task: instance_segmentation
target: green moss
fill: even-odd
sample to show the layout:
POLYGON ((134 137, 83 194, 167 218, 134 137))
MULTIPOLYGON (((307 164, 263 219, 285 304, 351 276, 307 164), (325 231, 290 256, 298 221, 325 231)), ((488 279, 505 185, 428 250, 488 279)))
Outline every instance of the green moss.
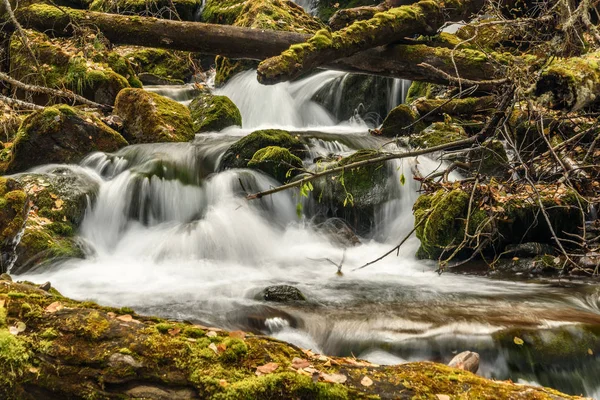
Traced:
POLYGON ((203 329, 192 326, 185 326, 182 333, 185 337, 194 338, 200 338, 205 337, 206 333, 203 329))
POLYGON ((380 130, 382 135, 388 137, 403 136, 408 135, 421 127, 414 124, 418 116, 410 107, 405 104, 401 104, 390 111, 383 123, 380 130))
POLYGON ((30 358, 30 353, 24 344, 17 338, 4 329, 0 329, 0 393, 13 386, 15 380, 21 377, 25 372, 26 367, 30 358))
POLYGON ((247 354, 248 348, 244 341, 239 339, 233 338, 227 338, 222 342, 226 349, 219 356, 222 361, 229 363, 236 363, 247 354))
POLYGON ((174 328, 174 325, 170 323, 160 323, 155 325, 155 329, 160 333, 164 334, 168 333, 168 331, 174 328))
POLYGON ((125 56, 133 65, 137 73, 148 73, 162 78, 183 81, 188 81, 194 73, 194 64, 191 62, 189 54, 170 50, 153 48, 144 48, 142 49, 135 49, 131 52, 127 52, 125 56))
POLYGON ((425 82, 413 81, 409 87, 405 101, 407 104, 411 104, 415 100, 422 97, 429 99, 433 97, 433 90, 437 85, 425 82))
POLYGON ((47 329, 43 331, 40 335, 40 338, 49 340, 53 340, 60 336, 57 330, 53 328, 47 328, 47 329))
POLYGON ((271 129, 272 130, 263 130, 255 131, 234 143, 225 153, 221 161, 220 169, 239 168, 245 168, 258 150, 271 146, 275 146, 289 150, 294 156, 300 156, 304 150, 304 147, 299 140, 292 136, 287 131, 271 129))
POLYGON ((438 122, 431 125, 419 133, 412 135, 409 140, 409 144, 414 147, 424 148, 428 148, 450 143, 467 138, 467 135, 464 129, 460 126, 455 124, 438 122))
POLYGON ((287 149, 276 146, 268 146, 257 151, 247 165, 250 168, 258 169, 272 176, 280 182, 286 182, 292 177, 297 175, 303 167, 302 159, 294 155, 287 149))
POLYGON ((189 105, 190 112, 194 127, 194 132, 216 132, 233 125, 242 126, 242 117, 240 112, 236 105, 226 96, 218 96, 207 93, 203 93, 194 99, 189 105))
POLYGON ((89 10, 109 13, 130 14, 145 16, 159 17, 167 19, 171 19, 187 21, 193 21, 196 10, 201 6, 200 0, 157 0, 150 2, 143 0, 118 0, 114 1, 106 0, 94 0, 90 5, 89 10))
POLYGON ((77 315, 66 321, 66 328, 76 332, 81 336, 90 340, 95 341, 101 338, 110 328, 110 323, 105 316, 96 311, 93 311, 84 316, 77 315))

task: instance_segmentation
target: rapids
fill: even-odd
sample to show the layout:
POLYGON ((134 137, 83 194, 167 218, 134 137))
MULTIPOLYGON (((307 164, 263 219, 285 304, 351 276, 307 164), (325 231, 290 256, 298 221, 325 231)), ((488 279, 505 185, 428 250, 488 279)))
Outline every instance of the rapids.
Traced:
MULTIPOLYGON (((357 118, 339 122, 333 113, 310 100, 319 88, 344 74, 326 71, 293 83, 266 86, 258 85, 253 71, 239 74, 217 93, 229 96, 241 110, 244 126, 196 136, 192 143, 131 145, 114 154, 94 153, 72 169, 101 182, 96 202, 89 208, 79 233, 90 249, 86 260, 70 260, 19 275, 18 279, 53 283, 65 296, 115 306, 130 306, 138 312, 268 334, 317 352, 338 355, 355 355, 383 365, 413 360, 449 361, 457 351, 471 350, 481 353, 481 372, 484 376, 547 385, 569 393, 600 397, 600 361, 586 350, 597 348, 600 323, 600 289, 591 285, 518 282, 446 273, 438 276, 434 263, 417 260, 414 255, 420 243, 413 236, 398 253, 364 269, 354 270, 388 251, 411 230, 414 222, 411 210, 419 185, 410 178, 402 186, 399 175, 412 176, 411 169, 417 167, 423 174, 440 167, 438 162, 424 157, 388 164, 390 198, 377 212, 375 227, 358 246, 344 249, 316 228, 311 201, 299 198, 297 191, 286 191, 255 201, 247 201, 244 195, 279 185, 272 178, 253 170, 216 171, 220 157, 234 141, 258 128, 283 128, 305 138, 310 150, 305 165, 328 153, 349 154, 358 149, 381 147, 385 141, 368 134, 368 124, 357 118), (257 298, 262 288, 285 283, 299 288, 308 298, 307 305, 268 303, 257 298), (539 334, 540 351, 526 351, 513 342, 514 335, 539 334), (343 257, 342 277, 326 258, 338 263, 343 257), (543 354, 559 339, 557 354, 543 354), (303 202, 304 215, 298 216, 296 204, 303 202), (524 328, 536 329, 535 333, 524 333, 524 328)), ((155 87, 150 89, 184 102, 190 101, 190 87, 155 87)), ((402 101, 407 83, 390 80, 389 109, 402 101)), ((401 150, 388 143, 386 151, 401 150)))

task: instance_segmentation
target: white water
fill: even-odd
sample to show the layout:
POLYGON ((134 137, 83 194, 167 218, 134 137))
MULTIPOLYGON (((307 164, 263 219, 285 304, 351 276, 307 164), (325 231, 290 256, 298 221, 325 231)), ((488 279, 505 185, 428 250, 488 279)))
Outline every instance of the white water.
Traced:
MULTIPOLYGON (((378 147, 382 141, 369 135, 361 121, 340 125, 322 108, 309 99, 326 82, 341 75, 328 71, 295 83, 270 86, 257 85, 252 71, 239 75, 218 92, 227 95, 241 108, 244 128, 198 136, 194 144, 160 144, 129 146, 115 155, 93 154, 82 163, 82 171, 102 180, 97 200, 85 219, 79 232, 93 250, 85 260, 71 260, 18 277, 39 282, 49 280, 67 297, 94 300, 102 304, 133 307, 139 311, 233 328, 254 329, 248 315, 260 315, 263 320, 260 330, 296 344, 333 354, 356 354, 380 363, 395 363, 403 360, 452 358, 452 352, 469 349, 476 344, 494 353, 482 362, 482 372, 489 376, 512 377, 503 355, 494 349, 490 335, 509 326, 553 326, 574 323, 581 319, 598 321, 598 294, 578 296, 560 288, 545 285, 490 280, 485 278, 450 274, 438 275, 434 263, 417 260, 414 255, 420 243, 413 237, 403 245, 398 253, 364 269, 353 270, 387 252, 411 230, 414 223, 411 208, 418 194, 418 184, 411 179, 415 166, 424 174, 440 165, 425 157, 388 164, 390 198, 376 210, 376 228, 357 247, 341 248, 311 224, 310 215, 296 216, 297 192, 287 191, 250 203, 244 195, 279 185, 273 179, 253 170, 232 170, 214 174, 219 157, 235 139, 259 127, 285 127, 310 137, 308 164, 313 157, 336 153, 348 153, 362 147, 378 147), (303 291, 312 306, 269 304, 257 299, 258 292, 272 284, 291 284, 303 291), (338 263, 344 253, 343 276, 335 275, 337 267, 319 259, 328 258, 338 263), (403 173, 408 183, 399 184, 403 173)), ((597 382, 587 382, 585 377, 572 379, 577 389, 584 383, 589 394, 598 389, 597 382)))

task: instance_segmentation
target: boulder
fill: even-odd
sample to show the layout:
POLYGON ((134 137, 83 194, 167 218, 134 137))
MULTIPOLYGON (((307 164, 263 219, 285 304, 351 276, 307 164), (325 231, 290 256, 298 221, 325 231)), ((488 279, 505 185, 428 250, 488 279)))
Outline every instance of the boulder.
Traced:
MULTIPOLYGON (((20 40, 17 35, 13 35, 10 44, 10 76, 25 83, 45 86, 58 89, 66 88, 98 103, 112 105, 119 91, 130 86, 141 87, 141 83, 137 78, 129 62, 117 54, 109 50, 107 45, 100 40, 96 40, 97 45, 83 45, 75 39, 51 38, 42 33, 31 31, 25 31, 28 38, 27 42, 36 57, 36 61, 32 60, 30 53, 20 40)), ((42 104, 47 104, 48 98, 44 95, 37 95, 35 100, 42 104)))
MULTIPOLYGON (((376 209, 388 199, 387 181, 388 177, 386 165, 382 163, 369 165, 346 171, 339 175, 319 178, 313 182, 314 189, 311 193, 322 215, 344 219, 360 235, 368 233, 373 227, 376 209)), ((377 154, 377 150, 360 150, 355 153, 336 162, 327 164, 321 164, 320 168, 326 169, 339 167, 370 158, 377 154)))
POLYGON ((33 113, 24 120, 18 132, 12 148, 12 158, 6 170, 12 173, 25 170, 38 165, 53 163, 77 163, 88 154, 95 151, 113 152, 129 143, 117 132, 108 127, 94 113, 88 113, 66 105, 60 105, 46 108, 33 113))
POLYGON ((420 132, 413 135, 409 138, 409 144, 414 147, 423 148, 429 148, 453 142, 458 140, 465 139, 468 137, 463 127, 457 124, 442 122, 436 122, 420 132))
POLYGON ((390 111, 384 121, 380 129, 381 135, 388 137, 407 136, 418 130, 416 125, 422 126, 419 124, 415 124, 418 118, 417 113, 412 110, 407 104, 401 104, 390 111))
POLYGON ((298 174, 303 167, 302 159, 294 155, 287 149, 276 146, 268 146, 257 151, 247 165, 250 168, 258 169, 273 177, 278 181, 284 183, 298 174))
POLYGON ((287 285, 277 285, 273 286, 270 286, 264 289, 261 293, 260 297, 266 301, 287 303, 289 302, 306 301, 306 297, 304 295, 300 290, 293 286, 287 285))
POLYGON ((25 220, 29 206, 27 196, 21 184, 12 178, 8 178, 0 177, 0 273, 5 273, 14 261, 14 249, 18 241, 18 236, 24 226, 25 220))
POLYGON ((195 133, 206 132, 213 132, 220 131, 227 127, 235 125, 242 126, 242 117, 238 108, 228 97, 219 95, 213 95, 207 92, 198 95, 188 106, 190 112, 195 133))
POLYGON ((478 371, 480 362, 480 357, 478 353, 469 351, 465 351, 456 355, 448 364, 448 366, 459 369, 469 371, 475 373, 478 371))
POLYGON ((274 129, 268 130, 261 130, 253 132, 239 140, 230 146, 221 159, 219 166, 219 170, 235 168, 246 168, 258 150, 271 146, 275 146, 289 150, 291 154, 301 158, 305 149, 304 145, 296 138, 286 131, 274 129))
POLYGON ((83 258, 85 254, 81 243, 75 236, 77 230, 83 220, 88 205, 93 203, 99 189, 99 183, 86 175, 77 173, 67 167, 57 167, 45 173, 28 173, 15 176, 15 180, 21 184, 30 201, 31 205, 21 240, 16 248, 16 260, 11 271, 18 273, 23 273, 37 266, 65 258, 83 258))
POLYGON ((193 126, 189 110, 181 104, 166 97, 140 89, 125 89, 119 93, 115 103, 114 113, 123 119, 123 135, 132 143, 178 142, 191 141, 194 137, 193 126))
POLYGON ((202 3, 201 0, 156 0, 151 2, 131 0, 94 0, 90 5, 89 9, 92 11, 133 15, 148 16, 166 19, 189 21, 194 21, 196 14, 202 3))

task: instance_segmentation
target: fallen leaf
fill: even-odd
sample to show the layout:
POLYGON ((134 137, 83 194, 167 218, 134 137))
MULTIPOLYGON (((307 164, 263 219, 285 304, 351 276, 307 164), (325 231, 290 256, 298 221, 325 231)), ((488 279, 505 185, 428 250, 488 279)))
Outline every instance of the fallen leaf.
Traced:
POLYGON ((61 303, 57 301, 52 303, 46 307, 45 311, 50 313, 54 313, 64 308, 64 307, 61 303))
POLYGON ((116 319, 117 319, 124 322, 130 322, 134 319, 133 318, 131 315, 127 314, 116 317, 116 319))
POLYGON ((342 384, 346 382, 347 380, 347 376, 343 374, 329 374, 321 372, 320 376, 325 382, 342 384))
POLYGON ((436 394, 437 399, 440 400, 449 400, 451 399, 449 395, 441 394, 436 394))
POLYGON ((295 369, 300 369, 308 367, 310 364, 310 362, 304 359, 298 358, 299 357, 294 357, 292 361, 292 367, 295 369))
POLYGON ((220 379, 219 384, 221 387, 225 387, 228 386, 228 382, 224 379, 220 379))
POLYGON ((168 330, 168 334, 172 336, 175 336, 179 334, 181 330, 180 328, 173 328, 168 330))
POLYGON ((108 312, 107 315, 110 318, 114 318, 116 317, 116 313, 112 312, 108 312))
POLYGON ((589 355, 593 355, 594 354, 592 350, 592 348, 591 350, 589 347, 587 351, 589 355))
POLYGON ((523 345, 524 343, 524 341, 520 338, 515 336, 513 340, 515 344, 519 345, 523 345))
POLYGON ((227 348, 227 347, 224 343, 220 343, 217 347, 218 353, 220 353, 224 352, 227 348))
POLYGON ((217 346, 213 343, 212 343, 207 347, 210 349, 214 351, 216 355, 217 353, 218 355, 218 350, 217 346))
POLYGON ((373 381, 367 376, 366 376, 361 380, 360 384, 366 387, 370 387, 369 386, 373 385, 373 381))
POLYGON ((233 331, 229 333, 229 337, 241 339, 245 339, 246 335, 246 333, 242 331, 233 331))
POLYGON ((208 337, 216 337, 217 335, 217 333, 213 331, 209 331, 206 335, 208 337))
POLYGON ((55 202, 55 206, 57 209, 61 209, 64 203, 65 202, 61 199, 57 199, 55 202))
POLYGON ((255 374, 258 376, 272 373, 276 370, 278 369, 279 365, 278 363, 271 362, 264 365, 257 367, 256 370, 255 374))

